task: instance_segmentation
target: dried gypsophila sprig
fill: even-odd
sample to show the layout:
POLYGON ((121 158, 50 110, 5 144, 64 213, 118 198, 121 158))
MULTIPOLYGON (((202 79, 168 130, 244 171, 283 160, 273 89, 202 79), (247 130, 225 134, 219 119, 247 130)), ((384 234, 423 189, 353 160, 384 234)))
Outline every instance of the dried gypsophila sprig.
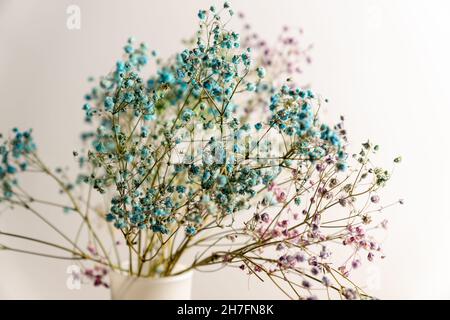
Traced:
POLYGON ((251 25, 247 22, 244 13, 239 13, 238 16, 242 24, 241 38, 243 47, 251 48, 252 52, 252 58, 255 64, 261 66, 266 70, 267 76, 261 81, 256 81, 251 76, 247 77, 248 81, 246 90, 252 91, 252 94, 239 101, 248 116, 241 119, 246 122, 249 117, 253 116, 254 111, 256 117, 261 111, 261 106, 265 106, 271 95, 275 91, 282 85, 287 83, 292 88, 301 88, 305 90, 309 88, 309 84, 305 83, 301 76, 303 72, 304 66, 311 64, 310 52, 312 48, 312 44, 304 45, 304 41, 302 38, 303 32, 303 28, 292 28, 284 25, 275 42, 266 39, 251 28, 251 25))
MULTIPOLYGON (((239 17, 243 23, 243 30, 241 34, 242 38, 242 45, 245 47, 250 47, 255 53, 254 59, 258 62, 257 63, 267 69, 271 77, 275 77, 273 81, 278 85, 288 78, 292 78, 303 73, 304 65, 309 65, 312 61, 310 51, 314 48, 312 44, 303 45, 304 41, 301 37, 303 34, 303 29, 299 27, 294 28, 287 25, 283 26, 276 40, 273 44, 262 36, 252 29, 251 25, 247 22, 244 13, 239 13, 239 17), (274 70, 277 72, 270 72, 274 70)), ((302 88, 307 87, 307 85, 300 85, 302 88)))
MULTIPOLYGON (((125 60, 118 61, 114 72, 100 79, 99 84, 86 96, 87 102, 83 107, 86 121, 95 125, 95 129, 82 135, 83 140, 93 145, 86 155, 75 153, 83 172, 73 184, 61 173, 56 175, 46 167, 37 155, 29 132, 16 132, 14 137, 5 143, 2 153, 5 170, 0 170, 4 195, 3 202, 20 206, 37 214, 59 234, 60 230, 32 207, 36 199, 26 194, 17 182, 16 166, 8 162, 10 151, 23 172, 35 170, 51 176, 70 200, 72 206, 58 205, 68 211, 79 213, 92 241, 85 251, 79 245, 79 233, 74 241, 63 235, 72 247, 42 243, 71 253, 71 259, 95 261, 112 269, 123 269, 119 253, 116 232, 110 229, 116 263, 92 224, 92 213, 102 216, 114 225, 128 249, 128 274, 140 276, 166 276, 210 265, 238 266, 258 278, 267 277, 291 298, 313 297, 318 285, 345 298, 364 298, 369 296, 349 279, 349 272, 360 265, 362 252, 370 262, 380 253, 380 246, 366 234, 366 230, 372 219, 367 202, 360 207, 357 200, 367 195, 371 202, 379 202, 379 196, 375 193, 390 177, 385 170, 369 167, 368 154, 373 151, 371 144, 365 144, 358 160, 362 167, 356 173, 349 165, 345 148, 346 135, 341 123, 333 128, 320 122, 315 104, 321 103, 310 90, 295 87, 292 82, 277 89, 272 85, 262 85, 270 70, 252 62, 251 49, 242 49, 238 33, 226 29, 227 22, 222 22, 222 13, 230 10, 227 3, 220 9, 199 10, 200 28, 194 47, 186 49, 168 61, 157 60, 158 73, 145 81, 139 72, 150 61, 146 44, 135 46, 132 38, 125 47, 125 60), (237 96, 244 92, 250 96, 265 92, 270 98, 268 112, 256 121, 250 121, 247 112, 241 108, 237 96), (350 259, 345 263, 332 262, 332 247, 336 243, 351 249, 350 259), (105 210, 93 210, 91 202, 91 190, 96 190, 111 202, 105 210), (198 250, 194 260, 185 270, 173 271, 188 250, 198 250), (87 200, 74 196, 74 190, 84 184, 88 185, 87 200), (339 213, 337 219, 327 218, 338 205, 349 211, 345 214, 339 213), (234 220, 250 213, 250 218, 242 226, 234 220)), ((102 285, 102 279, 88 270, 84 273, 102 285)), ((5 250, 15 250, 4 245, 5 250)))
MULTIPOLYGON (((373 225, 369 217, 374 213, 379 214, 384 208, 371 209, 369 203, 376 204, 380 200, 375 192, 386 182, 387 173, 377 168, 373 169, 368 164, 368 158, 358 158, 361 163, 361 167, 338 180, 339 176, 332 164, 333 160, 327 159, 322 163, 318 163, 307 177, 305 185, 304 176, 294 172, 291 180, 284 184, 292 184, 291 189, 299 181, 301 186, 296 186, 290 197, 283 187, 273 185, 269 186, 281 208, 274 216, 263 211, 268 210, 268 205, 261 202, 253 219, 246 223, 247 228, 230 232, 220 236, 223 241, 238 241, 242 244, 242 238, 248 237, 254 239, 249 245, 230 251, 216 251, 212 261, 220 264, 222 259, 229 263, 241 263, 240 267, 256 275, 265 274, 276 279, 282 279, 293 276, 297 281, 291 281, 293 298, 305 298, 299 294, 300 287, 309 291, 318 289, 318 285, 326 287, 329 295, 331 290, 347 298, 365 298, 369 297, 361 288, 351 282, 349 272, 360 267, 362 258, 372 262, 377 257, 383 257, 380 245, 367 232, 372 228, 385 227, 385 222, 373 225), (350 257, 345 264, 336 266, 337 262, 331 254, 336 242, 348 247, 350 257), (342 218, 323 220, 335 205, 349 212, 349 215, 341 214, 342 218), (309 202, 304 206, 297 200, 306 197, 309 202), (357 183, 362 180, 368 180, 368 184, 357 183), (296 202, 300 205, 289 205, 296 202), (301 206, 307 209, 301 210, 301 206)), ((212 235, 207 241, 219 240, 217 236, 212 235)), ((213 241, 214 246, 221 242, 213 241)), ((365 152, 370 152, 364 148, 365 152)))

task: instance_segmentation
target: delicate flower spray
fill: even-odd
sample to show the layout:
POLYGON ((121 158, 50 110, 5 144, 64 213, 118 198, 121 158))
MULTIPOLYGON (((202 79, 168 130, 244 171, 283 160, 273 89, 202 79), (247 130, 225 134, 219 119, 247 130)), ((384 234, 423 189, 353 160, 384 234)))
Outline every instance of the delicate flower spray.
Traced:
POLYGON ((5 208, 18 207, 31 212, 61 236, 61 245, 1 230, 0 237, 12 237, 35 242, 56 252, 51 254, 1 245, 0 249, 80 261, 84 276, 98 285, 108 286, 105 277, 109 271, 120 271, 141 277, 160 277, 174 275, 194 269, 202 271, 212 265, 238 267, 253 277, 272 283, 293 300, 321 297, 348 299, 371 297, 350 279, 353 271, 366 261, 371 262, 383 257, 380 245, 371 235, 371 230, 387 227, 380 212, 389 205, 380 207, 378 191, 390 179, 390 171, 372 165, 370 157, 379 147, 369 142, 363 144, 360 152, 351 156, 346 151, 347 139, 342 120, 333 127, 319 120, 319 110, 322 102, 311 90, 296 86, 293 80, 301 58, 310 59, 306 50, 300 50, 296 38, 280 37, 281 46, 272 48, 255 36, 248 35, 241 44, 239 34, 227 29, 227 23, 233 13, 226 2, 221 9, 199 10, 200 29, 186 49, 167 60, 160 59, 143 44, 136 45, 131 38, 124 48, 124 58, 117 62, 113 72, 99 79, 98 84, 86 96, 85 119, 93 128, 81 135, 87 149, 73 153, 81 168, 78 176, 73 182, 63 169, 49 169, 39 156, 30 131, 14 130, 11 135, 2 139, 0 149, 0 177, 1 203, 5 208), (38 199, 29 194, 19 180, 29 172, 38 172, 50 176, 61 190, 63 204, 38 199), (37 203, 60 208, 78 215, 82 222, 75 238, 68 237, 49 217, 35 208, 37 203), (146 79, 141 76, 142 67, 155 62, 158 72, 146 79), (100 194, 106 204, 103 208, 94 205, 95 194, 100 194), (98 228, 98 217, 107 222, 106 227, 98 228), (110 239, 105 239, 104 228, 109 231, 110 239))

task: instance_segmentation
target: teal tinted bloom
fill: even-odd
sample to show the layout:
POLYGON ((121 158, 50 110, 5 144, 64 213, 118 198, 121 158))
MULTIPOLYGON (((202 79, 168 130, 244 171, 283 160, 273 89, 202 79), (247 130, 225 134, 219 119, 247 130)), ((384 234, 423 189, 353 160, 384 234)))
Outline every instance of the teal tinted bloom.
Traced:
POLYGON ((131 103, 134 99, 135 98, 133 94, 129 92, 125 93, 124 97, 124 101, 128 103, 131 103))
POLYGON ((326 125, 322 125, 321 128, 321 136, 320 134, 321 139, 328 141, 334 146, 338 146, 338 148, 341 144, 339 136, 326 125))
POLYGON ((132 79, 128 79, 127 81, 126 79, 125 85, 126 87, 130 87, 133 86, 134 82, 132 79))
POLYGON ((129 54, 133 53, 134 52, 134 48, 130 45, 126 45, 124 48, 124 51, 129 54))
POLYGON ((145 138, 148 137, 149 133, 149 130, 147 126, 142 126, 141 129, 141 137, 145 138))
POLYGON ((134 157, 133 155, 128 153, 128 154, 125 155, 125 158, 126 162, 131 163, 133 161, 134 157))
POLYGON ((190 236, 192 236, 196 234, 196 228, 193 226, 187 226, 185 230, 187 235, 190 236))
POLYGON ((224 81, 226 82, 230 82, 234 77, 234 73, 232 72, 226 72, 223 76, 224 81))
POLYGON ((160 224, 156 224, 151 227, 153 232, 165 234, 168 234, 169 230, 164 226, 160 224))
POLYGON ((157 117, 153 114, 148 114, 144 115, 144 120, 147 121, 155 120, 156 118, 157 117))
POLYGON ((28 163, 26 162, 22 162, 24 163, 20 163, 19 166, 21 170, 22 171, 26 171, 28 166, 28 163))
POLYGON ((169 214, 166 210, 158 208, 158 210, 157 208, 154 212, 154 215, 157 217, 163 217, 168 215, 169 214))
POLYGON ((181 118, 183 122, 189 122, 191 119, 195 114, 191 109, 187 109, 183 111, 181 118))
POLYGON ((336 167, 338 170, 339 171, 345 171, 347 168, 347 164, 343 162, 338 162, 337 164, 336 162, 336 167))
POLYGON ((140 156, 141 154, 141 158, 146 159, 147 159, 150 154, 150 150, 146 147, 144 147, 141 149, 140 156))
POLYGON ((186 189, 186 187, 181 185, 177 185, 179 186, 176 186, 176 191, 179 193, 185 193, 186 189))
POLYGON ((199 10, 198 13, 198 18, 202 20, 205 20, 206 18, 206 11, 204 10, 199 10))
POLYGON ((141 65, 146 65, 148 62, 148 57, 144 56, 140 56, 138 59, 138 63, 141 65))
POLYGON ((102 153, 106 153, 107 151, 107 150, 103 142, 99 141, 95 141, 94 144, 94 146, 97 152, 102 153))
POLYGON ((206 170, 207 171, 204 171, 202 178, 202 182, 206 182, 210 179, 211 175, 210 171, 206 170))
POLYGON ((256 69, 258 77, 260 78, 264 78, 266 74, 266 70, 262 67, 259 67, 256 69))
POLYGON ((114 106, 114 102, 112 97, 106 97, 104 102, 104 106, 106 111, 110 112, 112 111, 114 106))
POLYGON ((164 205, 168 208, 173 208, 174 206, 173 200, 170 198, 166 198, 164 202, 164 205))
POLYGON ((341 160, 346 160, 348 156, 348 154, 341 150, 338 152, 338 158, 341 160))
POLYGON ((221 187, 225 186, 228 180, 226 176, 222 175, 221 175, 219 176, 218 176, 217 180, 217 184, 221 187))
POLYGON ((126 71, 125 64, 123 61, 117 61, 116 66, 116 71, 117 73, 121 73, 126 71))
POLYGON ((160 79, 159 80, 159 81, 164 84, 173 84, 175 80, 175 78, 173 74, 167 69, 164 69, 159 72, 160 79))
POLYGON ((8 174, 13 174, 17 172, 17 170, 14 166, 10 165, 8 165, 6 170, 8 174))
POLYGON ((115 221, 114 226, 119 229, 123 229, 127 227, 128 225, 124 219, 122 218, 120 218, 115 221))

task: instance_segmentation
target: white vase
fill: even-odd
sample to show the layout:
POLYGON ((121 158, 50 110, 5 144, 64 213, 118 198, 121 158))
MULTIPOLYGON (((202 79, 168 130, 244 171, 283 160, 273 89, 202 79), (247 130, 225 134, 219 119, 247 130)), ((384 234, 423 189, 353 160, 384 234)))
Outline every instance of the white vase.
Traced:
POLYGON ((193 271, 189 271, 175 276, 156 278, 148 278, 131 276, 115 271, 110 271, 110 282, 111 300, 187 300, 191 299, 193 271))

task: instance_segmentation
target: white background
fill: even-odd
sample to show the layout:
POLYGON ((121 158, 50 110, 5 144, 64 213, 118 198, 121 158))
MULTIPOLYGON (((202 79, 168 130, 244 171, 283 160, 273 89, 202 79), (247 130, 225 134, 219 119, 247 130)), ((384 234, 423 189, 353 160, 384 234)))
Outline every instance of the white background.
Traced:
MULTIPOLYGON (((361 276, 374 277, 378 285, 370 292, 381 298, 450 298, 450 281, 447 274, 450 269, 449 244, 450 212, 448 203, 450 179, 449 170, 449 131, 448 126, 450 95, 448 80, 450 68, 450 5, 448 1, 350 0, 232 1, 235 11, 243 11, 255 30, 273 41, 283 25, 300 26, 305 30, 305 42, 314 42, 313 64, 305 70, 304 78, 318 92, 330 99, 326 116, 346 115, 348 131, 355 144, 369 137, 382 146, 379 164, 389 165, 394 157, 400 154, 404 158, 383 198, 388 202, 402 197, 407 204, 389 211, 390 229, 384 243, 386 259, 373 268, 363 270, 361 276)), ((81 110, 82 98, 89 86, 85 80, 90 75, 100 75, 110 70, 121 53, 122 46, 130 35, 147 42, 163 56, 170 55, 181 48, 180 39, 189 37, 196 28, 196 14, 199 8, 208 8, 212 1, 175 0, 153 1, 14 1, 2 0, 0 4, 0 128, 3 133, 15 126, 24 128, 33 127, 44 158, 52 165, 72 163, 71 151, 78 143, 78 134, 83 127, 81 110), (72 3, 81 8, 81 30, 66 29, 66 9, 72 3)), ((80 290, 68 290, 66 286, 66 268, 71 263, 0 252, 0 298, 108 298, 108 291, 85 286, 80 290)), ((194 298, 283 298, 281 294, 269 284, 261 284, 233 269, 215 273, 195 274, 194 298)), ((58 240, 20 211, 0 214, 0 228, 19 231, 58 240)), ((37 193, 50 194, 50 183, 33 180, 29 182, 37 193)), ((48 212, 58 221, 73 231, 72 219, 59 212, 48 212)))

